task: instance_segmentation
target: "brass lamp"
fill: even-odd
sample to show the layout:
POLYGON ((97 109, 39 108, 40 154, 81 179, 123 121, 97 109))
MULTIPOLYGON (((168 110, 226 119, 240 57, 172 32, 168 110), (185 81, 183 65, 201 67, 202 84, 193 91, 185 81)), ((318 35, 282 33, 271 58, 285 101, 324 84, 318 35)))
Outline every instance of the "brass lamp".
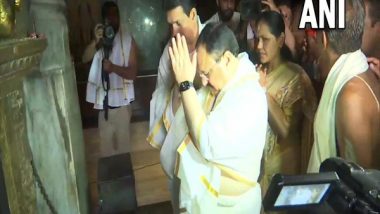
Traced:
POLYGON ((10 36, 13 30, 14 26, 15 14, 14 1, 10 0, 0 0, 0 37, 5 37, 10 36))
POLYGON ((20 10, 21 6, 22 0, 15 0, 15 7, 17 11, 20 10))

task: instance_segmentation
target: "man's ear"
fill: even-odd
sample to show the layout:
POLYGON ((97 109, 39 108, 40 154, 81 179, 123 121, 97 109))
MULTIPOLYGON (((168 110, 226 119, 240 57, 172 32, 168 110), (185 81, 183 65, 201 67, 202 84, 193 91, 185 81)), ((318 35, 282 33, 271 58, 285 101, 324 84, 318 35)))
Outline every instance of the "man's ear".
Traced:
POLYGON ((328 36, 326 32, 324 31, 322 31, 322 43, 325 50, 327 48, 329 44, 327 43, 329 43, 328 40, 328 36))
POLYGON ((222 63, 224 63, 227 67, 231 61, 234 57, 234 56, 231 52, 227 50, 228 51, 223 52, 225 53, 223 54, 221 59, 222 63))
POLYGON ((195 20, 197 17, 197 12, 196 8, 192 8, 190 12, 189 17, 191 20, 195 20))

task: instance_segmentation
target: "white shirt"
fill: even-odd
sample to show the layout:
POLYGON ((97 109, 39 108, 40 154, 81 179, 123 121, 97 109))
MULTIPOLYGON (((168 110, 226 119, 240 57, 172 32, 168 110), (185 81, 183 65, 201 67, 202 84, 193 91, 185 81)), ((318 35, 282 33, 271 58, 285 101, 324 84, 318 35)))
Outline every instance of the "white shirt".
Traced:
MULTIPOLYGON (((104 58, 103 49, 99 49, 95 54, 91 66, 88 81, 86 95, 86 101, 94 104, 94 109, 103 109, 103 101, 105 96, 105 92, 103 87, 101 75, 102 75, 102 59, 104 58)), ((133 80, 127 80, 114 73, 109 74, 110 85, 110 89, 108 93, 108 105, 114 107, 125 106, 130 104, 135 98, 133 80)), ((132 36, 125 30, 122 31, 122 27, 120 25, 120 30, 115 36, 113 41, 113 45, 112 52, 109 59, 113 64, 124 67, 128 66, 130 51, 131 50, 132 36)))
POLYGON ((247 53, 239 54, 239 66, 235 78, 228 83, 217 96, 223 96, 219 104, 217 99, 214 109, 212 110, 201 128, 200 136, 198 136, 200 148, 199 149, 202 156, 208 160, 228 167, 240 173, 252 181, 257 181, 260 171, 261 159, 265 143, 266 133, 268 122, 268 107, 264 89, 259 84, 255 67, 249 59, 247 53), (248 79, 254 73, 257 79, 248 79))
MULTIPOLYGON (((152 95, 152 98, 150 102, 150 121, 149 126, 151 131, 154 125, 159 121, 162 116, 167 103, 166 104, 166 99, 170 93, 172 87, 174 83, 174 78, 168 49, 171 41, 169 41, 166 46, 163 52, 159 62, 158 72, 157 77, 156 88, 152 95)), ((198 29, 199 35, 204 27, 200 20, 198 16, 198 29)))
MULTIPOLYGON (((191 139, 188 135, 177 150, 178 154, 176 174, 181 181, 180 186, 180 207, 186 208, 188 213, 220 213, 220 211, 231 213, 248 213, 259 213, 261 201, 260 186, 257 182, 260 170, 268 123, 268 107, 264 90, 258 82, 259 78, 254 65, 249 61, 248 54, 239 54, 239 66, 235 76, 219 93, 213 108, 206 116, 204 122, 199 124, 197 128, 198 132, 191 139), (246 192, 255 192, 249 195, 244 194, 235 196, 240 201, 251 201, 248 207, 240 206, 238 202, 233 205, 217 196, 221 188, 222 172, 228 170, 233 174, 237 175, 251 183, 252 188, 246 192)), ((209 87, 204 87, 198 91, 198 97, 202 103, 212 103, 208 97, 212 98, 209 87)))

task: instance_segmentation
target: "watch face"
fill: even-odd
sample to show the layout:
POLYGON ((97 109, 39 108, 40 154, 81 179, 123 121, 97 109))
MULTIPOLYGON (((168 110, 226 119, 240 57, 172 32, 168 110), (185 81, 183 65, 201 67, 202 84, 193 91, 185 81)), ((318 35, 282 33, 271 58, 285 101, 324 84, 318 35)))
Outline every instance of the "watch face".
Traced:
POLYGON ((186 91, 187 90, 193 86, 193 85, 192 83, 188 81, 185 81, 180 83, 179 88, 180 92, 186 91))

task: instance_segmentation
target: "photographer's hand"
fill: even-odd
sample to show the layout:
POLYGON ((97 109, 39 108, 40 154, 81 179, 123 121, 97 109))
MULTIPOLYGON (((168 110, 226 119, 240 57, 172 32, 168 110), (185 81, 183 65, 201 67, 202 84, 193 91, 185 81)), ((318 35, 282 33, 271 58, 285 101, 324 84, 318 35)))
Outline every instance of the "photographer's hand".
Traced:
POLYGON ((106 59, 104 59, 103 62, 103 70, 108 73, 112 73, 113 71, 113 66, 114 66, 112 62, 110 60, 106 59))
POLYGON ((97 46, 99 42, 101 42, 102 37, 103 39, 103 25, 101 24, 97 24, 94 29, 94 38, 91 42, 86 48, 82 56, 82 61, 83 63, 87 63, 91 61, 93 58, 97 50, 97 46))
POLYGON ((104 26, 101 24, 97 24, 94 29, 94 33, 95 43, 97 44, 103 37, 104 26))

